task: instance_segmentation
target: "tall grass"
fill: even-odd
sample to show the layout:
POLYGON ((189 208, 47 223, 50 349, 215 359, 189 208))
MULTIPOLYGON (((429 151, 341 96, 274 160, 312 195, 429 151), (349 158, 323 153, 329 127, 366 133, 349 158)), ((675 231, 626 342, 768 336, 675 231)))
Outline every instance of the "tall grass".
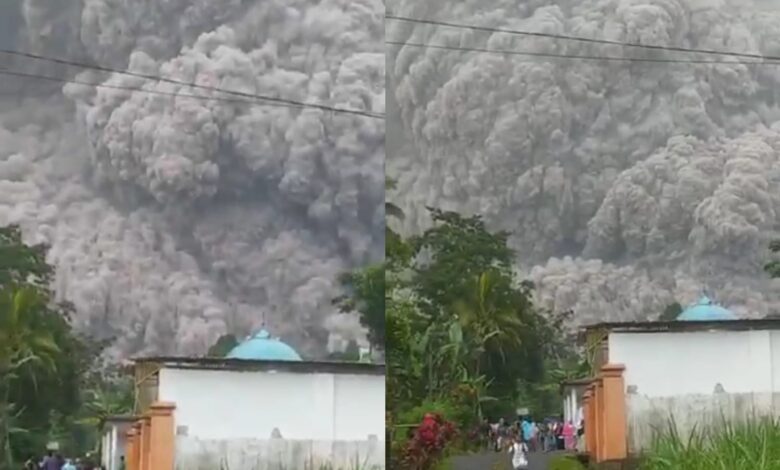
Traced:
POLYGON ((720 424, 705 428, 695 428, 686 436, 681 436, 674 421, 670 421, 667 429, 656 433, 641 465, 642 470, 780 470, 780 421, 772 418, 752 418, 740 423, 731 423, 723 419, 720 424))

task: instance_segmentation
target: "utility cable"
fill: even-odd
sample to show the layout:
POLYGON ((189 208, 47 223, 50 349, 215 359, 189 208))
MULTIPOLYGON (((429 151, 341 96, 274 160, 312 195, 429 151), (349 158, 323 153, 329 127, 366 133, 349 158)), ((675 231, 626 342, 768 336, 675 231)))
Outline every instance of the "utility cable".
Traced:
POLYGON ((291 105, 295 107, 303 107, 319 109, 324 111, 357 115, 378 119, 384 119, 384 114, 335 107, 261 95, 230 90, 226 90, 221 88, 193 83, 142 73, 89 64, 31 53, 5 49, 0 49, 0 54, 11 55, 76 67, 104 72, 121 74, 141 78, 216 92, 252 99, 291 105))
POLYGON ((93 87, 132 91, 165 96, 189 98, 211 101, 218 101, 234 103, 243 103, 255 105, 266 105, 275 107, 296 108, 303 108, 303 106, 278 103, 264 103, 253 100, 212 96, 196 95, 183 93, 144 89, 135 87, 86 82, 74 79, 68 79, 14 71, 0 68, 0 75, 11 76, 63 83, 69 83, 93 87))
POLYGON ((473 30, 484 32, 501 33, 546 38, 550 39, 574 41, 588 43, 668 51, 731 56, 745 58, 776 61, 780 61, 780 56, 768 56, 757 54, 689 48, 670 46, 652 45, 572 36, 501 28, 494 28, 481 26, 407 17, 386 14, 384 18, 398 21, 473 30))
POLYGON ((689 64, 727 64, 766 65, 780 65, 780 62, 725 60, 687 59, 636 58, 626 57, 579 55, 574 55, 527 51, 502 50, 485 48, 452 46, 421 43, 392 41, 387 41, 384 43, 390 45, 449 50, 467 52, 485 53, 501 55, 515 55, 533 57, 551 58, 560 59, 580 59, 585 60, 631 62, 664 63, 689 64))

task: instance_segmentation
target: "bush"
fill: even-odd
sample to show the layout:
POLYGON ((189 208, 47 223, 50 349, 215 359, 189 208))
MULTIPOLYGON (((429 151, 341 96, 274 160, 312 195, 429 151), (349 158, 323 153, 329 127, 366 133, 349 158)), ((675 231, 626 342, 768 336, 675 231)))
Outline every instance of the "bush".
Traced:
POLYGON ((402 468, 409 470, 428 470, 434 467, 445 455, 446 446, 457 436, 457 429, 453 423, 445 419, 438 413, 428 413, 423 418, 420 424, 414 432, 413 437, 404 445, 401 461, 402 468))
POLYGON ((666 431, 657 434, 640 467, 643 470, 706 470, 717 469, 740 470, 774 470, 780 468, 780 422, 770 418, 749 420, 743 423, 735 424, 723 421, 721 425, 708 428, 696 428, 685 438, 679 435, 675 423, 671 423, 666 431))
POLYGON ((476 419, 473 410, 466 406, 456 404, 449 401, 438 400, 440 401, 426 401, 419 405, 405 412, 398 414, 397 423, 419 423, 426 414, 431 413, 435 413, 441 415, 444 419, 455 422, 459 427, 466 427, 475 423, 476 419))

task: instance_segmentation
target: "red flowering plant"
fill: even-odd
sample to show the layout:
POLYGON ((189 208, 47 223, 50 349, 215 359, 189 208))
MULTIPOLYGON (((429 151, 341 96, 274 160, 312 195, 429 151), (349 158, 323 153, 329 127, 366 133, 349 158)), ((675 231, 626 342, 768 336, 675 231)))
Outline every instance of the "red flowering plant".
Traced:
POLYGON ((426 413, 421 422, 408 442, 404 452, 403 464, 405 469, 412 470, 428 470, 443 456, 447 444, 454 440, 457 435, 457 430, 454 423, 445 419, 438 413, 426 413))

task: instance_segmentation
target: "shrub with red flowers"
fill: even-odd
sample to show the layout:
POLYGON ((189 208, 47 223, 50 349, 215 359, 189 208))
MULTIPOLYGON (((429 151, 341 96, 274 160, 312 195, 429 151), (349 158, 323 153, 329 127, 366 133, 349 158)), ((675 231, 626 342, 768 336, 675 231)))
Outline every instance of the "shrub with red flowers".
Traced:
POLYGON ((452 422, 445 419, 438 413, 427 413, 424 417, 405 447, 402 461, 404 469, 413 470, 430 470, 439 459, 443 457, 446 446, 455 439, 458 433, 456 427, 452 422))

